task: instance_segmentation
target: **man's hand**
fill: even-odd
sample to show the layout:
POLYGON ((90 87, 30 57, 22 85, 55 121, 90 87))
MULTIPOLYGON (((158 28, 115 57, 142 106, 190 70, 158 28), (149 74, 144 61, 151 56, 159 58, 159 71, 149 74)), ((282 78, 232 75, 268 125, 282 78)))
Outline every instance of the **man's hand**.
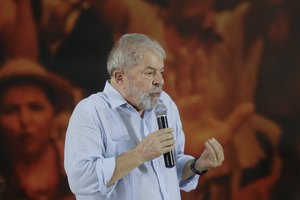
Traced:
POLYGON ((208 169, 216 167, 221 166, 223 161, 224 161, 224 156, 223 149, 219 142, 214 138, 212 138, 205 142, 205 148, 201 155, 197 160, 195 164, 195 168, 199 171, 203 171, 208 169))
POLYGON ((157 131, 151 134, 150 134, 146 137, 139 143, 135 149, 135 150, 139 152, 141 162, 143 163, 152 160, 157 157, 161 155, 170 151, 175 148, 175 142, 173 134, 173 129, 171 128, 166 128, 157 131))
POLYGON ((116 157, 116 165, 114 173, 110 180, 107 184, 107 186, 110 186, 117 181, 125 176, 134 169, 144 163, 172 150, 175 146, 175 141, 173 135, 173 128, 164 128, 166 129, 161 129, 151 134, 146 137, 134 148, 116 157))

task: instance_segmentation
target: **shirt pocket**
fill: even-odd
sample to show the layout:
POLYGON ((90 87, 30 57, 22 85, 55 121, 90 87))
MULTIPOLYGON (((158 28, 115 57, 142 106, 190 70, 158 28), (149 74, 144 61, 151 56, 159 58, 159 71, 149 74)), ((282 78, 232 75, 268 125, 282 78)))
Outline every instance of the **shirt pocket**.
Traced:
POLYGON ((114 157, 126 152, 134 147, 134 143, 131 139, 126 129, 121 125, 116 123, 112 123, 111 127, 110 125, 110 130, 108 130, 109 134, 107 135, 109 135, 107 147, 108 149, 108 153, 110 157, 114 157))

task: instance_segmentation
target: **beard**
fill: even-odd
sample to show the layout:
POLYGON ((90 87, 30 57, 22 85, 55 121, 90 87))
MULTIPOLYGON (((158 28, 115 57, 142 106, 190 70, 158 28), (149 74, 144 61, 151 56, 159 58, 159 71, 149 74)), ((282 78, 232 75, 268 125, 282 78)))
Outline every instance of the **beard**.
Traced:
POLYGON ((138 106, 137 104, 138 109, 143 110, 153 109, 156 105, 159 99, 159 97, 152 96, 153 93, 158 93, 162 92, 162 88, 161 86, 157 86, 151 89, 144 91, 140 90, 136 85, 134 81, 130 81, 130 95, 134 98, 137 103, 138 101, 138 106))

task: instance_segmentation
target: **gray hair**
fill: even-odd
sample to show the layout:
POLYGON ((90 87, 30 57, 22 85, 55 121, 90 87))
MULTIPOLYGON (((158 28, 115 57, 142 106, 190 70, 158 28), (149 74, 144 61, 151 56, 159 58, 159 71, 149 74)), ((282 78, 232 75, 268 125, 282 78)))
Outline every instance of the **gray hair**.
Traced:
POLYGON ((160 44, 156 41, 143 34, 133 33, 131 34, 126 34, 122 35, 120 39, 116 43, 109 55, 107 63, 107 69, 110 76, 112 76, 115 70, 128 70, 138 65, 141 61, 145 52, 152 51, 162 58, 164 60, 166 57, 166 53, 160 44))

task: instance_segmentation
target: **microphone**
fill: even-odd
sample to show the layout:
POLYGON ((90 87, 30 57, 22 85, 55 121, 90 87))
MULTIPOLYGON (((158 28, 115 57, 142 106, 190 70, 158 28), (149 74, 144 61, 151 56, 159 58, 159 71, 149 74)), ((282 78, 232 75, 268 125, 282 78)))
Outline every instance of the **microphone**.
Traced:
MULTIPOLYGON (((167 113, 167 109, 163 103, 161 102, 159 102, 156 106, 154 111, 157 118, 157 121, 159 129, 161 129, 168 128, 167 113)), ((171 168, 174 167, 175 163, 173 153, 173 151, 170 151, 170 152, 163 154, 164 159, 165 163, 165 165, 167 168, 171 168)))

